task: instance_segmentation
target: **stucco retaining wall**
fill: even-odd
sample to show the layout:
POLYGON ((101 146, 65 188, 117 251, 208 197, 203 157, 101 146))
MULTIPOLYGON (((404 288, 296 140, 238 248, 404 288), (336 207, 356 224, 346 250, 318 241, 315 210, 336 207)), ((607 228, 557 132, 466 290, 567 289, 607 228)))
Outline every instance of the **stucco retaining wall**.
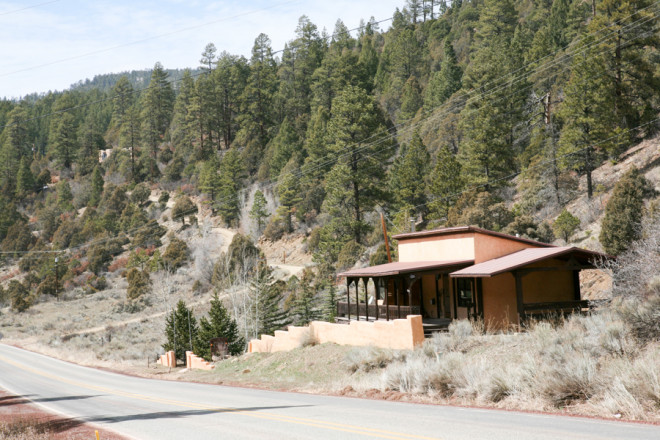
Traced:
POLYGON ((306 327, 289 326, 287 331, 276 331, 274 336, 262 335, 260 339, 255 339, 249 342, 249 352, 268 352, 287 351, 304 345, 308 343, 320 343, 330 342, 342 345, 365 346, 372 346, 395 349, 411 349, 423 342, 424 336, 421 315, 412 315, 404 319, 397 319, 389 321, 376 321, 372 322, 360 321, 352 321, 348 324, 336 324, 325 322, 315 321, 306 327))

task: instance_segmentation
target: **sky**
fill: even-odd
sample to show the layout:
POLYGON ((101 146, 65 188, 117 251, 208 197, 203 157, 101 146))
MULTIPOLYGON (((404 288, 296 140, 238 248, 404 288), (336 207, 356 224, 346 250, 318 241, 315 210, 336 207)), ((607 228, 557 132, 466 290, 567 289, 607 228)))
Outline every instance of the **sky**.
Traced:
MULTIPOLYGON (((221 1, 175 0, 0 0, 0 98, 18 98, 27 94, 67 89, 73 83, 101 74, 152 68, 157 61, 167 68, 197 67, 205 46, 212 41, 218 50, 249 57, 255 38, 262 32, 270 37, 274 52, 284 48, 285 43, 293 39, 299 17, 304 14, 321 30, 326 29, 330 34, 339 18, 350 29, 358 27, 361 19, 366 21, 373 16, 377 21, 390 18, 397 7, 402 8, 406 0, 225 0, 221 1)), ((390 22, 384 22, 380 28, 387 29, 390 22)))

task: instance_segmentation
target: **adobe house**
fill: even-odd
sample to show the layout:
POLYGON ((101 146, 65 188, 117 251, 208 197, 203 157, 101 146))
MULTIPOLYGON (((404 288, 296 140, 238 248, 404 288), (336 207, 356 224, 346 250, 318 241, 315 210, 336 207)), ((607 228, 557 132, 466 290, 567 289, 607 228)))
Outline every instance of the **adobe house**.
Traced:
POLYGON ((422 315, 426 324, 446 327, 452 319, 481 318, 489 328, 501 328, 511 325, 523 324, 528 316, 577 311, 588 308, 588 302, 581 299, 579 273, 582 269, 594 269, 594 260, 612 258, 607 255, 570 246, 561 247, 470 226, 464 226, 401 234, 392 237, 398 241, 399 261, 360 269, 350 270, 337 275, 346 279, 347 291, 345 300, 338 303, 337 310, 339 319, 364 319, 368 320, 404 318, 409 315, 422 315))

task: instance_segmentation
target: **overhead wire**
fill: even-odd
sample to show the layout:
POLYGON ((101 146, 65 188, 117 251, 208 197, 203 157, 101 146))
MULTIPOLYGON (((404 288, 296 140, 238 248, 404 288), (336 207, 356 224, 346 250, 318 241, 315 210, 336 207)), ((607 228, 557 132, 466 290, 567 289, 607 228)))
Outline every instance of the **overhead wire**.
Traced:
POLYGON ((4 12, 0 12, 0 16, 10 15, 11 14, 21 12, 26 10, 35 8, 59 2, 62 0, 52 0, 50 1, 44 2, 37 4, 32 5, 21 8, 8 11, 4 12))
POLYGON ((141 39, 118 45, 73 56, 12 71, 0 73, 0 77, 3 77, 32 70, 50 66, 103 53, 109 52, 117 49, 135 45, 184 32, 236 19, 241 17, 276 8, 281 6, 300 1, 301 0, 291 0, 246 12, 240 13, 235 15, 193 26, 187 27, 141 39))
MULTIPOLYGON (((123 234, 128 235, 132 232, 135 232, 148 226, 143 224, 143 226, 137 227, 132 230, 124 231, 122 233, 112 237, 104 237, 98 240, 94 240, 89 242, 84 243, 80 245, 63 250, 58 250, 48 251, 53 253, 57 252, 61 253, 62 252, 78 250, 97 244, 100 244, 117 238, 123 234)), ((411 126, 406 127, 406 131, 411 131, 413 127, 417 126, 424 122, 428 122, 427 119, 431 119, 433 117, 437 117, 440 115, 432 115, 419 121, 411 126)), ((385 138, 377 139, 377 143, 384 142, 397 136, 400 136, 401 134, 397 132, 385 138)), ((304 172, 293 173, 298 177, 302 177, 302 175, 308 174, 309 170, 305 169, 304 172)), ((405 122, 396 125, 387 130, 388 131, 404 124, 409 121, 403 121, 405 122)), ((274 186, 277 182, 276 180, 272 180, 266 187, 270 186, 274 186)), ((508 178, 514 177, 519 174, 519 171, 508 176, 503 177, 508 178)), ((500 178, 492 182, 490 182, 480 185, 482 186, 491 183, 489 184, 495 183, 504 178, 500 178)), ((368 25, 374 23, 372 22, 355 29, 349 30, 351 31, 366 27, 368 25)), ((366 144, 362 147, 363 149, 374 145, 375 143, 370 144, 366 144)), ((183 213, 183 215, 188 215, 198 211, 194 210, 187 213, 183 213)), ((6 254, 19 254, 21 253, 15 252, 3 252, 6 254)), ((339 155, 333 160, 338 160, 338 159, 343 156, 339 155)), ((353 146, 349 146, 344 149, 348 150, 353 146)), ((501 76, 501 78, 505 78, 507 74, 501 76)), ((446 114, 448 111, 447 112, 441 112, 440 116, 444 113, 446 114)), ((22 253, 30 253, 30 251, 26 251, 22 253)), ((434 200, 432 200, 424 204, 430 203, 434 200)), ((514 83, 509 82, 509 86, 514 83)), ((481 95, 486 94, 483 91, 481 95)), ((569 154, 574 154, 577 152, 573 152, 569 154)), ((568 69, 567 65, 564 69, 568 69)), ((500 98, 501 100, 507 96, 500 98)), ((466 93, 464 96, 468 95, 466 93)), ((323 164, 320 166, 324 166, 323 164)))

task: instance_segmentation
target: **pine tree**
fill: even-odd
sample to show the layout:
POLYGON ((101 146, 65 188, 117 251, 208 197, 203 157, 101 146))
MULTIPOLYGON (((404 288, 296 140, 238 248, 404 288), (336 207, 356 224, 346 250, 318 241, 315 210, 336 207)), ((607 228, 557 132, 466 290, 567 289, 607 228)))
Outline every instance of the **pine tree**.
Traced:
POLYGON ((199 130, 200 126, 196 112, 198 112, 195 99, 196 90, 190 71, 186 69, 180 83, 179 92, 174 103, 171 127, 172 141, 174 148, 177 153, 188 155, 192 153, 194 144, 198 144, 195 150, 195 158, 199 160, 204 158, 206 154, 204 150, 203 135, 199 130))
POLYGON ((251 316, 254 323, 253 332, 251 336, 255 338, 262 334, 273 334, 275 330, 280 330, 290 323, 288 313, 281 307, 282 293, 280 289, 273 281, 271 270, 264 261, 258 263, 256 273, 250 284, 250 292, 252 299, 252 307, 251 316))
POLYGON ((240 210, 239 191, 242 185, 242 181, 245 176, 245 169, 240 155, 236 149, 232 148, 224 155, 220 164, 220 174, 217 209, 219 213, 227 224, 232 225, 238 221, 240 210))
POLYGON ((430 196, 432 200, 430 208, 434 213, 434 217, 441 219, 447 219, 451 208, 465 186, 463 177, 461 164, 447 147, 443 146, 438 152, 436 160, 436 165, 430 179, 429 188, 430 196))
POLYGON ((593 44, 593 37, 586 36, 580 46, 584 48, 574 57, 571 76, 565 88, 565 98, 557 113, 564 122, 559 141, 559 154, 563 157, 562 164, 564 168, 573 169, 586 176, 587 184, 587 195, 590 199, 593 194, 592 172, 600 165, 606 151, 614 148, 612 136, 617 127, 614 118, 614 105, 610 82, 605 71, 606 60, 593 44))
POLYGON ((599 238, 601 243, 608 254, 617 255, 627 250, 631 243, 641 237, 641 226, 644 204, 644 198, 652 192, 650 184, 637 168, 631 167, 620 179, 615 185, 612 195, 607 204, 599 238))
POLYGON ((260 234, 265 220, 270 214, 267 209, 267 202, 265 197, 262 191, 257 190, 254 196, 254 200, 251 209, 249 213, 250 217, 257 222, 257 230, 260 234))
POLYGON ((138 147, 139 147, 141 132, 141 122, 139 108, 135 105, 128 108, 124 116, 122 125, 120 129, 120 146, 125 149, 129 150, 131 166, 130 171, 130 181, 137 182, 141 180, 141 167, 138 159, 140 154, 138 147))
POLYGON ((271 43, 267 35, 262 33, 255 39, 250 62, 250 71, 241 101, 243 102, 243 110, 239 120, 241 129, 237 136, 246 147, 244 154, 248 170, 251 174, 258 168, 258 164, 261 160, 267 144, 270 139, 275 116, 273 102, 274 96, 277 90, 277 66, 272 54, 271 43))
POLYGON ((451 40, 445 39, 444 54, 441 69, 433 73, 425 92, 424 106, 427 112, 439 106, 449 99, 453 94, 461 88, 462 71, 458 64, 457 58, 451 40))
POLYGON ((56 162, 62 167, 69 169, 75 160, 78 152, 77 128, 74 116, 69 113, 65 113, 59 116, 59 121, 54 127, 52 147, 56 162))
POLYGON ((300 195, 299 178, 299 171, 296 167, 292 160, 283 170, 278 185, 277 189, 279 197, 280 206, 277 211, 278 216, 283 220, 287 234, 293 231, 293 227, 291 217, 294 211, 294 207, 301 201, 300 195))
POLYGON ((27 195, 33 192, 35 188, 35 180, 33 175, 30 169, 29 159, 25 156, 21 159, 18 171, 16 181, 16 196, 19 198, 25 197, 27 195))
POLYGON ((389 174, 389 186, 393 201, 393 206, 395 210, 400 210, 406 207, 412 207, 411 215, 419 214, 423 214, 427 211, 426 202, 427 201, 425 179, 428 173, 430 157, 428 152, 418 132, 416 130, 409 144, 402 147, 400 156, 395 159, 389 174))
POLYGON ((187 307, 184 301, 180 300, 173 311, 167 315, 165 332, 166 342, 162 348, 167 351, 173 350, 177 360, 181 360, 185 362, 186 357, 184 352, 189 351, 197 352, 199 343, 197 322, 191 309, 187 307))
POLYGON ((415 76, 411 76, 404 85, 401 98, 401 107, 398 119, 400 121, 405 121, 413 119, 416 115, 418 111, 422 106, 423 102, 421 90, 418 80, 415 76))
POLYGON ((209 160, 205 161, 202 167, 199 180, 199 189, 210 196, 210 203, 213 211, 215 211, 215 199, 220 190, 221 182, 220 174, 218 174, 219 166, 217 155, 213 154, 209 160))
POLYGON ((60 181, 57 186, 57 205, 60 210, 64 212, 70 211, 74 209, 72 202, 73 198, 70 185, 68 181, 60 181))
POLYGON ((168 80, 168 74, 158 61, 153 68, 149 85, 142 98, 142 111, 141 115, 142 123, 142 137, 146 147, 148 148, 148 157, 149 173, 152 178, 156 178, 159 173, 156 163, 157 159, 158 148, 169 126, 172 115, 174 100, 174 93, 172 86, 168 80))
POLYGON ((5 128, 2 132, 2 137, 4 137, 4 141, 0 146, 0 189, 6 194, 10 194, 16 192, 16 184, 17 172, 22 158, 29 155, 30 151, 28 133, 26 120, 28 117, 26 110, 21 106, 17 106, 10 111, 7 117, 7 124, 5 128))
POLYGON ((364 221, 364 213, 372 208, 383 199, 382 191, 378 184, 378 180, 384 173, 387 160, 392 154, 392 141, 387 138, 387 131, 383 117, 373 99, 362 89, 349 86, 334 100, 333 113, 328 123, 328 131, 329 151, 339 155, 337 162, 327 177, 326 186, 327 195, 323 209, 332 216, 331 228, 339 235, 347 234, 344 238, 347 242, 350 236, 359 244, 371 227, 364 221))
POLYGON ((200 326, 198 334, 198 350, 197 354, 205 358, 206 360, 211 361, 210 340, 214 338, 226 338, 228 345, 228 350, 231 355, 237 355, 242 353, 245 349, 245 340, 240 336, 238 326, 236 322, 231 316, 219 298, 216 292, 210 302, 210 309, 208 313, 208 320, 205 316, 200 319, 200 326))
POLYGON ((133 88, 127 77, 124 74, 117 82, 113 88, 111 94, 113 98, 113 105, 112 124, 118 127, 122 126, 125 121, 125 117, 129 109, 133 104, 135 100, 135 97, 133 88))
POLYGON ((294 324, 300 326, 308 325, 311 322, 322 318, 323 314, 319 306, 318 287, 314 281, 314 273, 309 269, 305 269, 302 277, 300 281, 300 290, 296 293, 296 297, 293 306, 294 324))

